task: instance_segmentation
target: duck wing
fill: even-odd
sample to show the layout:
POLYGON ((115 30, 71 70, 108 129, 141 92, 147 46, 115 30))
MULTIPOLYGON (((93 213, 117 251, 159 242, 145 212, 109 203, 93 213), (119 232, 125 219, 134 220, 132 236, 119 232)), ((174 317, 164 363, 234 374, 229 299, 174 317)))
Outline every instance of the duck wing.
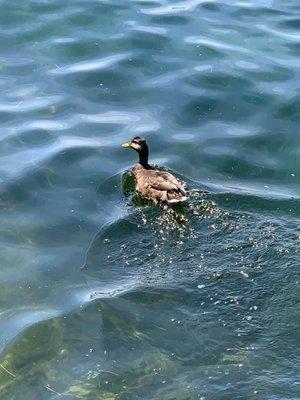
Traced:
POLYGON ((147 186, 157 190, 166 191, 174 191, 172 190, 179 191, 184 191, 184 187, 182 183, 181 183, 171 174, 167 172, 163 171, 149 171, 146 181, 147 186))

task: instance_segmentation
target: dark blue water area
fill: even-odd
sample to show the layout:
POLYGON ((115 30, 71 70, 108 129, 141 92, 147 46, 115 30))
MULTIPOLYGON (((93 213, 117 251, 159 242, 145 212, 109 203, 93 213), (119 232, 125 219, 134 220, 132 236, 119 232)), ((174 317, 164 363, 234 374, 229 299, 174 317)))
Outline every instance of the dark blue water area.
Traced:
POLYGON ((0 214, 0 400, 68 399, 105 400, 166 400, 299 399, 299 318, 300 170, 300 5, 298 0, 221 1, 119 0, 0 0, 0 214), (149 143, 151 162, 169 170, 187 184, 189 201, 178 214, 146 203, 135 195, 133 179, 129 172, 137 159, 135 153, 122 149, 121 144, 135 136, 144 136, 149 143))

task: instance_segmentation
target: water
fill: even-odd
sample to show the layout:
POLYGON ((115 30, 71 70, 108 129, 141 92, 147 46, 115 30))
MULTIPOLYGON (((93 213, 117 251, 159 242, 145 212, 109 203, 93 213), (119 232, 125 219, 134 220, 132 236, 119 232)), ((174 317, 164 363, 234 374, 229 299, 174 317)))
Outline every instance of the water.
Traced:
POLYGON ((222 1, 114 0, 110 1, 2 0, 0 6, 1 165, 0 170, 1 239, 0 288, 0 380, 1 400, 25 399, 131 399, 189 400, 200 399, 299 399, 299 316, 297 308, 299 297, 300 140, 299 136, 300 108, 299 86, 300 70, 300 8, 298 0, 222 1), (133 196, 131 179, 126 173, 136 160, 136 154, 121 149, 121 143, 136 135, 146 136, 150 144, 152 162, 167 167, 188 184, 191 197, 182 222, 166 211, 141 205, 133 196))

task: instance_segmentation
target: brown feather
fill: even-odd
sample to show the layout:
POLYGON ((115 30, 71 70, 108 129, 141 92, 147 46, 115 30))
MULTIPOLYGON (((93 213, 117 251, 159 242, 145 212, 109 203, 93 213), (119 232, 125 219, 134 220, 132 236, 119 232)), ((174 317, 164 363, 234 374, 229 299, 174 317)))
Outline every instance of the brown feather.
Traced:
POLYGON ((183 202, 187 200, 187 198, 184 186, 181 182, 176 179, 173 175, 168 172, 151 169, 146 169, 138 163, 133 169, 137 184, 136 185, 136 189, 141 196, 148 198, 152 200, 156 203, 164 202, 171 203, 178 203, 183 202))

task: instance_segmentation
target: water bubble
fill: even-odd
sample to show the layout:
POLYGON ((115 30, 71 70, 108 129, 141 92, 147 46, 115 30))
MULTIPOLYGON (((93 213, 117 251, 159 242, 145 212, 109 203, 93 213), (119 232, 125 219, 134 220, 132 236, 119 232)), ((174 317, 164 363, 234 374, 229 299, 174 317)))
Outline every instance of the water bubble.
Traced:
POLYGON ((247 274, 245 271, 240 271, 240 274, 245 277, 248 278, 249 278, 248 272, 247 274))

